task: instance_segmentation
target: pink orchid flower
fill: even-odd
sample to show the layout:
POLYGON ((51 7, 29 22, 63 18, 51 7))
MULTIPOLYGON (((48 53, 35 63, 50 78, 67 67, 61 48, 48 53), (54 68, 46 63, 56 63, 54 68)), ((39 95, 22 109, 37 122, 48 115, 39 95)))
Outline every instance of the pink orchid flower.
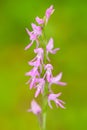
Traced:
POLYGON ((27 82, 26 84, 29 84, 30 89, 31 89, 36 86, 37 81, 38 82, 36 77, 31 77, 27 82))
POLYGON ((50 82, 52 77, 53 77, 52 74, 53 66, 51 64, 47 64, 46 66, 45 64, 45 68, 46 72, 44 76, 44 79, 46 76, 47 81, 50 82))
POLYGON ((55 52, 59 50, 59 48, 53 49, 54 47, 54 43, 53 38, 50 38, 50 39, 46 47, 47 52, 54 54, 57 53, 55 52))
POLYGON ((38 71, 37 67, 35 67, 24 75, 28 76, 35 77, 37 76, 41 76, 40 75, 38 71))
POLYGON ((42 34, 42 30, 41 26, 36 26, 33 22, 31 25, 34 32, 34 34, 37 34, 35 35, 40 36, 42 34))
POLYGON ((30 37, 31 43, 29 44, 25 47, 25 50, 29 49, 32 45, 35 40, 37 44, 37 48, 39 46, 38 37, 42 34, 42 30, 41 26, 37 26, 33 23, 31 24, 33 31, 31 33, 26 27, 26 30, 28 34, 30 37))
POLYGON ((48 99, 48 104, 51 109, 52 109, 51 101, 54 101, 57 107, 60 106, 62 108, 66 108, 62 105, 66 103, 61 100, 57 98, 61 95, 61 93, 55 94, 51 93, 53 94, 49 94, 48 99))
POLYGON ((36 40, 37 45, 37 47, 39 43, 38 42, 37 35, 32 31, 31 33, 26 27, 26 30, 28 34, 30 37, 31 43, 28 44, 25 48, 25 50, 29 49, 32 45, 35 40, 36 40))
POLYGON ((37 67, 34 67, 33 69, 25 74, 27 76, 31 76, 31 77, 27 82, 26 84, 30 84, 30 89, 31 89, 35 86, 37 82, 37 77, 36 79, 37 75, 39 78, 40 75, 38 71, 37 67))
POLYGON ((38 80, 39 82, 35 88, 37 88, 35 95, 36 98, 41 92, 42 94, 44 90, 45 80, 42 78, 41 78, 38 80))
POLYGON ((27 112, 32 112, 36 115, 40 114, 41 112, 41 108, 37 103, 35 100, 32 100, 31 104, 31 108, 27 110, 29 111, 27 112))
POLYGON ((28 61, 29 65, 39 68, 37 67, 40 67, 40 71, 42 71, 42 65, 40 64, 43 64, 43 54, 44 52, 42 48, 36 48, 38 49, 34 49, 34 51, 37 55, 34 59, 29 62, 28 61))
POLYGON ((51 5, 46 11, 45 16, 46 14, 46 23, 47 23, 51 15, 53 14, 54 10, 53 5, 51 5))
POLYGON ((40 18, 37 16, 35 19, 38 24, 44 24, 44 20, 40 18))
POLYGON ((53 38, 50 38, 50 39, 46 47, 47 53, 47 58, 49 62, 50 60, 48 56, 48 53, 50 53, 54 54, 59 50, 61 49, 57 48, 53 49, 54 47, 54 43, 53 38))
POLYGON ((49 86, 51 86, 53 84, 62 85, 60 86, 65 86, 66 84, 67 83, 63 82, 60 81, 62 77, 62 72, 60 72, 56 77, 52 77, 50 81, 49 86))

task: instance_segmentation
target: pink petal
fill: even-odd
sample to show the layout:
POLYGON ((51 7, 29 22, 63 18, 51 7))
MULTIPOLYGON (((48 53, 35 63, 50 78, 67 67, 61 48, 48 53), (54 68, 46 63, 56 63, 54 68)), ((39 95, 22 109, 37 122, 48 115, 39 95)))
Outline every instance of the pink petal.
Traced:
POLYGON ((60 48, 56 48, 52 50, 51 49, 50 53, 55 54, 59 49, 60 51, 60 48))
POLYGON ((47 52, 50 52, 50 53, 55 54, 59 50, 59 48, 55 48, 55 49, 53 49, 54 48, 53 38, 50 38, 49 42, 48 42, 47 46, 46 46, 47 52), (53 49, 53 50, 52 49, 53 49))
POLYGON ((32 46, 33 42, 32 42, 26 46, 25 49, 26 51, 28 49, 32 46))
POLYGON ((62 72, 61 72, 54 78, 56 83, 56 81, 60 81, 62 77, 62 72))
POLYGON ((48 20, 53 13, 54 12, 53 5, 51 5, 46 11, 46 22, 47 24, 48 20))
POLYGON ((54 45, 53 47, 53 38, 50 38, 50 39, 46 47, 46 48, 48 51, 52 49, 53 49, 54 45))
POLYGON ((36 98, 39 94, 40 94, 41 90, 40 88, 37 88, 35 95, 36 98))
POLYGON ((53 94, 53 93, 48 95, 50 96, 48 97, 50 101, 51 100, 57 101, 56 100, 56 98, 60 96, 61 94, 61 92, 57 94, 53 94))
POLYGON ((37 16, 36 18, 36 22, 39 24, 44 24, 44 20, 40 18, 37 16))
POLYGON ((35 79, 32 79, 31 83, 30 84, 30 89, 32 89, 34 87, 35 83, 35 79))
POLYGON ((61 85, 62 86, 66 86, 68 84, 64 82, 60 82, 60 80, 57 84, 61 85))
POLYGON ((57 105, 64 109, 65 107, 62 105, 63 101, 62 100, 58 100, 57 105))
POLYGON ((46 78, 47 76, 47 81, 50 82, 52 77, 52 75, 51 74, 47 74, 46 78))
POLYGON ((31 36, 31 32, 27 29, 29 28, 26 28, 26 32, 27 32, 29 36, 31 36))
POLYGON ((50 101, 48 101, 48 104, 51 109, 53 108, 50 101))

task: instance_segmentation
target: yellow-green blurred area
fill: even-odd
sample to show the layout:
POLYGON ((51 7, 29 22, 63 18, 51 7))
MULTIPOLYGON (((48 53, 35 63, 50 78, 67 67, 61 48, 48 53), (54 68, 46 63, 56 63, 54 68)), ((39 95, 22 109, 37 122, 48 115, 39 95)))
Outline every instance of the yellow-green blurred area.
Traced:
MULTIPOLYGON (((51 60, 54 67, 53 75, 55 75, 62 71, 63 75, 62 81, 67 82, 68 86, 64 87, 53 85, 52 88, 54 91, 56 93, 61 91, 62 93, 61 97, 66 103, 66 108, 65 110, 58 108, 58 110, 53 102, 52 104, 54 109, 52 111, 48 106, 47 121, 47 130, 87 130, 87 4, 86 0, 80 1, 82 0, 23 0, 0 0, 0 130, 39 130, 38 122, 36 116, 31 113, 27 113, 27 109, 28 109, 30 105, 30 101, 33 99, 35 90, 29 90, 29 86, 24 83, 29 79, 25 76, 25 72, 31 70, 27 63, 30 60, 34 57, 33 49, 35 48, 35 43, 29 50, 25 52, 24 49, 25 47, 30 41, 25 29, 27 26, 31 30, 30 24, 35 21, 35 16, 43 17, 47 8, 52 4, 54 5, 55 11, 53 15, 52 15, 46 28, 46 34, 48 38, 52 37, 54 38, 55 46, 61 48, 59 52, 55 55, 50 55, 51 60)), ((38 97, 39 104, 41 104, 41 96, 38 97)))

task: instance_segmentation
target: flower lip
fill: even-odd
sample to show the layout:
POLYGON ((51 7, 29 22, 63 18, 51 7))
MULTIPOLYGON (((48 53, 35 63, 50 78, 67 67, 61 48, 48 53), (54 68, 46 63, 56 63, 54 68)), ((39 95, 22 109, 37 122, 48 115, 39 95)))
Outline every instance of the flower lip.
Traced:
POLYGON ((51 78, 50 85, 51 87, 52 84, 56 84, 61 86, 65 86, 68 85, 64 82, 62 82, 60 81, 62 77, 62 72, 61 72, 56 76, 51 78))
POLYGON ((66 108, 62 105, 66 103, 65 102, 57 98, 61 95, 61 92, 56 94, 52 93, 48 95, 48 104, 50 108, 52 108, 51 101, 54 101, 57 107, 60 106, 62 108, 66 108))

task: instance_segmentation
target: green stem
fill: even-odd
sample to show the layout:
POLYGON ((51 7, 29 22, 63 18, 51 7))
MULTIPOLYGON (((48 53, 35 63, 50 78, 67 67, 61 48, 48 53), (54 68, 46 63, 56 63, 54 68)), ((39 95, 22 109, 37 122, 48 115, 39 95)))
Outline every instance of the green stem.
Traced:
POLYGON ((46 85, 44 89, 43 98, 43 107, 42 120, 42 130, 46 130, 46 122, 47 110, 47 99, 48 87, 47 82, 46 85))
MULTIPOLYGON (((46 125, 47 109, 47 98, 48 90, 48 86, 47 81, 44 88, 44 91, 42 97, 43 106, 41 107, 43 107, 42 112, 42 119, 41 130, 47 130, 46 125)), ((44 58, 44 63, 45 65, 47 61, 46 58, 46 47, 47 41, 45 33, 45 31, 43 28, 43 33, 42 38, 43 44, 42 44, 44 51, 44 55, 45 53, 44 58)), ((43 77, 43 76, 42 75, 42 77, 43 77)))
POLYGON ((43 114, 43 123, 42 130, 46 130, 46 117, 47 113, 45 111, 43 114))

